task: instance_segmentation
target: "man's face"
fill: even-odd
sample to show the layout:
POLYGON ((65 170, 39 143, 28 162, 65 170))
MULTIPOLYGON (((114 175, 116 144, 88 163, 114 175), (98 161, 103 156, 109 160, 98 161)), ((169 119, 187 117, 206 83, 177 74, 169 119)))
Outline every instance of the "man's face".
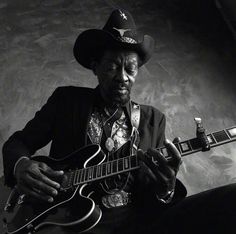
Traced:
POLYGON ((94 70, 95 75, 97 75, 101 94, 105 102, 109 105, 114 106, 118 106, 123 105, 130 100, 130 95, 132 86, 138 73, 138 57, 137 53, 129 51, 122 51, 124 50, 115 51, 108 50, 104 54, 100 61, 96 63, 94 70))

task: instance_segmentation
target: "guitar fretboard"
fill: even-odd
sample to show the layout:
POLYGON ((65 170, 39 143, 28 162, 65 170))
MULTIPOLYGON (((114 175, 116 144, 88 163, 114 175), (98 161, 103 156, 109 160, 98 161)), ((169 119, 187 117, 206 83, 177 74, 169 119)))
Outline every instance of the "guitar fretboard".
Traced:
MULTIPOLYGON (((128 172, 139 168, 139 160, 137 155, 132 155, 125 157, 121 158, 111 161, 85 168, 70 171, 68 175, 69 177, 67 185, 65 187, 77 186, 77 185, 86 183, 102 179, 109 177, 126 172, 128 172)), ((234 141, 236 141, 236 126, 229 128, 219 131, 208 134, 207 135, 208 140, 211 146, 211 148, 234 141)), ((199 138, 193 138, 193 139, 182 141, 175 144, 175 145, 181 154, 182 157, 202 150, 201 144, 199 138)), ((172 157, 169 157, 167 149, 164 147, 158 148, 158 149, 169 161, 172 157)))

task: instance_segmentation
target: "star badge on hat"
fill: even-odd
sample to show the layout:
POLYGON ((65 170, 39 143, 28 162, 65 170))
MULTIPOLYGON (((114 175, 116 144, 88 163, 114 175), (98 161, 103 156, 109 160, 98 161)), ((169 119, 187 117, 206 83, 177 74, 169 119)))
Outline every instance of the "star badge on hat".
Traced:
POLYGON ((119 11, 120 15, 122 18, 123 19, 127 20, 127 15, 126 17, 125 13, 120 10, 119 11))

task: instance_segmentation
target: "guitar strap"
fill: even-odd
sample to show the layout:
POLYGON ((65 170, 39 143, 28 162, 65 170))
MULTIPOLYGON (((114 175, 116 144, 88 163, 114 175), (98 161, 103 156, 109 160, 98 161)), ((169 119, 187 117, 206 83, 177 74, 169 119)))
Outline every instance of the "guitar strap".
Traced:
POLYGON ((135 154, 138 149, 138 147, 140 139, 138 129, 140 122, 140 118, 141 112, 140 105, 132 101, 130 101, 131 115, 131 123, 132 127, 131 138, 132 139, 131 146, 131 154, 135 154))

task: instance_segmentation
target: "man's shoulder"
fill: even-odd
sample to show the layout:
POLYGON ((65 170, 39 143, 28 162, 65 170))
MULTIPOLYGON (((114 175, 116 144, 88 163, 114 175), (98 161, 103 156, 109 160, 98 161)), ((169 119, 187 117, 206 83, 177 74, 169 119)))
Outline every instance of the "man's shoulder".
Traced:
POLYGON ((94 92, 94 90, 95 89, 86 87, 70 86, 60 86, 55 89, 55 92, 62 94, 82 94, 80 93, 84 94, 87 93, 89 94, 94 92))
POLYGON ((55 89, 52 95, 53 97, 61 99, 74 99, 85 98, 90 96, 94 93, 94 89, 86 87, 68 86, 60 86, 55 89))
POLYGON ((141 109, 142 113, 146 115, 147 116, 158 116, 163 117, 164 115, 164 113, 155 107, 150 105, 140 104, 141 109))

